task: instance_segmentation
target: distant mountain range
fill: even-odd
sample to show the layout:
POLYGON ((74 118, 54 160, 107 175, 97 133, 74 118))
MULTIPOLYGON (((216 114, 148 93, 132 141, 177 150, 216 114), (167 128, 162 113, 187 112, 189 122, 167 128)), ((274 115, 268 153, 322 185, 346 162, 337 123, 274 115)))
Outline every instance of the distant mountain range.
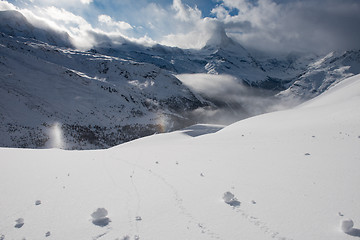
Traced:
POLYGON ((14 11, 0 11, 0 146, 40 148, 52 147, 54 129, 59 128, 63 141, 63 148, 80 149, 107 148, 140 137, 156 133, 175 130, 194 124, 199 121, 206 122, 206 119, 200 119, 195 116, 198 109, 217 109, 226 106, 234 111, 242 111, 245 103, 239 101, 236 107, 196 92, 176 78, 176 74, 186 74, 203 73, 211 75, 230 75, 250 90, 266 91, 274 99, 294 99, 305 100, 318 95, 336 83, 352 75, 360 73, 360 51, 332 52, 324 57, 313 54, 291 54, 285 57, 271 57, 252 53, 226 35, 225 31, 221 30, 201 50, 183 49, 158 45, 147 47, 127 41, 122 44, 115 44, 110 41, 103 41, 87 51, 76 50, 71 43, 71 38, 68 33, 32 26, 21 13, 14 11))

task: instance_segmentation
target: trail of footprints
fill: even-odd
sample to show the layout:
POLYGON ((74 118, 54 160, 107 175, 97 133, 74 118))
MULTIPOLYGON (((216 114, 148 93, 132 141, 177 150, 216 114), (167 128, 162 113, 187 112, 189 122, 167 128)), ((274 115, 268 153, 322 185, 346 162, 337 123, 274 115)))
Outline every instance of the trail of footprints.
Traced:
MULTIPOLYGON (((173 195, 174 202, 179 209, 182 214, 188 219, 188 223, 201 231, 201 233, 206 234, 212 239, 221 239, 221 237, 217 234, 213 232, 209 229, 203 224, 196 220, 192 215, 192 214, 187 211, 183 204, 183 200, 180 196, 176 188, 171 184, 162 176, 158 174, 150 169, 147 169, 140 165, 121 159, 121 160, 129 165, 133 166, 133 167, 151 175, 159 180, 172 192, 172 197, 173 195)), ((136 189, 136 186, 134 182, 133 183, 134 178, 134 174, 130 175, 131 176, 133 185, 136 189)), ((155 164, 160 164, 159 161, 156 161, 155 164)), ((176 165, 179 165, 179 162, 176 162, 176 165)), ((190 229, 190 226, 187 226, 188 229, 190 229)))
MULTIPOLYGON (((249 221, 251 223, 260 229, 266 234, 267 234, 272 238, 280 240, 293 240, 290 238, 288 238, 280 235, 280 233, 271 229, 272 228, 268 227, 266 223, 261 221, 260 219, 256 217, 251 215, 242 209, 240 208, 241 202, 236 198, 234 194, 228 191, 224 193, 223 198, 224 202, 233 208, 235 212, 239 213, 243 217, 249 221)), ((256 204, 257 203, 253 200, 252 199, 252 204, 256 204)))
MULTIPOLYGON (((182 214, 188 218, 189 220, 188 222, 193 225, 194 225, 201 230, 201 233, 206 234, 211 238, 214 239, 221 239, 221 237, 217 234, 213 232, 203 224, 196 220, 192 215, 192 214, 187 211, 183 204, 183 200, 180 196, 176 188, 172 185, 162 176, 152 171, 149 171, 152 175, 160 180, 170 189, 173 194, 174 199, 177 206, 180 210, 182 214)), ((178 162, 175 163, 178 165, 178 162)))

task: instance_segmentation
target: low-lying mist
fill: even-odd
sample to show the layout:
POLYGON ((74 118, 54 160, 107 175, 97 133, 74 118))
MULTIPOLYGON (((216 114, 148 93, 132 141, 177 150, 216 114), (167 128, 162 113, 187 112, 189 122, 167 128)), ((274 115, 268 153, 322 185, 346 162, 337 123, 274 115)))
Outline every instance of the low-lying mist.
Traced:
POLYGON ((175 76, 184 84, 204 99, 212 103, 209 107, 197 109, 190 114, 191 118, 195 119, 199 123, 207 123, 227 125, 245 118, 269 112, 285 109, 295 105, 297 103, 288 101, 285 103, 279 98, 275 96, 278 92, 248 86, 241 80, 229 75, 197 74, 183 74, 175 76))

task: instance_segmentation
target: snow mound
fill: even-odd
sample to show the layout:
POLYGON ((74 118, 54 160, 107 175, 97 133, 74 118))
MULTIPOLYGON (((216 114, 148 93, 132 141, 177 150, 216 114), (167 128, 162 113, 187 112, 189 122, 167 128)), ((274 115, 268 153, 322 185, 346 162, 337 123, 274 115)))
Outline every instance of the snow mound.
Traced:
POLYGON ((240 202, 237 199, 234 194, 230 192, 226 192, 225 194, 224 192, 223 198, 224 202, 229 205, 233 207, 234 207, 240 206, 240 202))
POLYGON ((107 217, 108 213, 108 211, 104 208, 98 208, 96 211, 91 214, 92 218, 93 218, 92 223, 95 225, 102 227, 106 226, 110 223, 110 219, 107 217))
POLYGON ((353 220, 349 219, 345 219, 341 220, 340 224, 341 230, 345 233, 350 233, 353 229, 354 224, 353 220))

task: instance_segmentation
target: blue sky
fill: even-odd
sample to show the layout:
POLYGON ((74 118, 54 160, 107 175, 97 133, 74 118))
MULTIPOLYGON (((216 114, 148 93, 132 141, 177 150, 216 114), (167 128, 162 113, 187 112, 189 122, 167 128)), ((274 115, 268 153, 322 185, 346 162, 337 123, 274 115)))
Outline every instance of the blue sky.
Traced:
POLYGON ((223 30, 232 38, 246 47, 274 52, 309 51, 326 51, 334 49, 343 49, 360 48, 360 0, 323 0, 319 1, 307 0, 0 0, 0 10, 13 9, 20 11, 35 25, 46 25, 59 30, 68 32, 79 47, 87 48, 106 40, 121 43, 124 39, 148 45, 157 43, 184 48, 201 48, 211 39, 219 39, 219 33, 223 30))

